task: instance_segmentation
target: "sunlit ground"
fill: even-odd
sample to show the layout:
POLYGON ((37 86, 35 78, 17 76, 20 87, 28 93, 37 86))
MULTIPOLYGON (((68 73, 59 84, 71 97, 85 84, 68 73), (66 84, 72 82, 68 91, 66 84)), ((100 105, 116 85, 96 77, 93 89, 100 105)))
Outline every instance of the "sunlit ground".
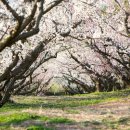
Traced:
POLYGON ((105 93, 95 93, 83 95, 67 96, 60 96, 38 97, 28 96, 30 97, 21 96, 13 97, 14 102, 16 103, 7 104, 2 108, 0 110, 0 130, 97 130, 110 130, 114 129, 121 130, 130 130, 130 90, 125 90, 125 91, 105 93))

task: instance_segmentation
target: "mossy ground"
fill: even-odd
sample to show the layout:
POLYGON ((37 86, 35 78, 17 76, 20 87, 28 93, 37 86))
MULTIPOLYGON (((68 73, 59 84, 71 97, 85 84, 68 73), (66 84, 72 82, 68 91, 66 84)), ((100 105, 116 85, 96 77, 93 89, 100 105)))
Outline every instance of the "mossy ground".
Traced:
POLYGON ((23 96, 18 96, 12 97, 15 102, 15 103, 10 104, 6 104, 5 106, 0 109, 0 130, 62 130, 72 129, 77 130, 96 130, 94 129, 102 130, 106 129, 110 130, 113 129, 126 130, 130 130, 130 89, 122 91, 115 92, 111 92, 95 93, 88 94, 69 96, 51 96, 41 97, 27 96, 29 97, 23 96))

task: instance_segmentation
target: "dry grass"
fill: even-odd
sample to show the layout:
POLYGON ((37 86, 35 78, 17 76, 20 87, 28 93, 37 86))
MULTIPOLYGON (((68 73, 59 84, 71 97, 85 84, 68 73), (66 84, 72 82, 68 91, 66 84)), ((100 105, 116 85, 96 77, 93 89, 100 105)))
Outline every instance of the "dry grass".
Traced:
POLYGON ((102 130, 114 130, 112 129, 121 130, 130 130, 130 101, 129 90, 125 90, 127 91, 108 93, 96 93, 88 95, 83 95, 56 97, 14 97, 14 98, 17 103, 15 104, 8 104, 0 110, 0 130, 55 130, 97 130, 95 129, 102 130), (101 99, 100 101, 98 100, 101 99))

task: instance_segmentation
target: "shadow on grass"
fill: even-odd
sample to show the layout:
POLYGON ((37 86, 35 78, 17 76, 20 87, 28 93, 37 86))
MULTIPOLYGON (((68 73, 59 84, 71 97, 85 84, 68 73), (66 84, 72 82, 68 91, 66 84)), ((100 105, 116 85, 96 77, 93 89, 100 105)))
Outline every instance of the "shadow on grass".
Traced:
POLYGON ((107 117, 101 120, 102 121, 94 120, 91 121, 79 122, 82 123, 82 125, 88 127, 86 126, 90 126, 94 128, 103 129, 101 128, 106 129, 104 128, 111 129, 120 129, 118 130, 122 129, 122 125, 126 127, 129 127, 130 119, 130 117, 122 117, 118 119, 111 119, 107 117))
POLYGON ((40 125, 33 125, 31 126, 30 126, 26 129, 29 130, 53 130, 55 129, 44 127, 46 126, 40 125))
POLYGON ((49 126, 49 128, 44 127, 45 124, 71 124, 75 122, 71 120, 66 118, 58 117, 54 117, 40 116, 32 114, 26 113, 26 112, 24 113, 13 113, 9 115, 4 116, 6 115, 4 115, 0 116, 0 130, 7 129, 5 130, 10 129, 11 129, 11 126, 15 127, 13 128, 18 127, 23 127, 25 128, 26 126, 27 130, 52 130, 49 126))
POLYGON ((130 90, 123 90, 125 91, 111 92, 95 93, 82 95, 68 96, 64 96, 56 97, 58 96, 40 97, 18 97, 18 103, 11 103, 7 104, 3 107, 0 110, 0 112, 7 112, 9 110, 19 110, 24 109, 33 108, 33 109, 42 107, 43 108, 49 108, 54 109, 52 108, 57 108, 61 109, 67 107, 75 107, 91 105, 104 102, 107 101, 115 100, 121 98, 128 97, 130 94, 130 90))
POLYGON ((16 128, 20 126, 21 127, 26 128, 28 130, 56 130, 51 128, 53 125, 55 129, 56 126, 63 126, 60 124, 64 124, 62 125, 73 128, 73 125, 75 125, 80 128, 82 125, 85 129, 87 127, 91 127, 95 129, 96 128, 104 128, 117 129, 121 126, 123 125, 128 126, 130 122, 130 117, 122 117, 116 120, 115 118, 111 117, 112 118, 106 117, 100 121, 95 120, 82 122, 76 122, 72 120, 66 118, 58 117, 54 117, 40 116, 32 114, 26 113, 27 112, 23 113, 15 113, 8 115, 4 115, 0 116, 0 130, 11 130, 11 126, 16 127, 16 128))
POLYGON ((6 115, 1 115, 0 118, 0 126, 10 126, 11 124, 15 124, 13 125, 18 124, 27 120, 35 120, 40 118, 40 116, 34 115, 32 115, 28 113, 12 113, 14 114, 6 115))
MULTIPOLYGON (((100 93, 96 93, 71 96, 60 96, 53 97, 55 96, 49 97, 15 97, 19 100, 16 101, 20 103, 11 103, 7 104, 3 107, 0 110, 0 130, 4 130, 9 128, 9 130, 10 130, 10 126, 13 124, 17 126, 18 126, 22 123, 29 120, 34 120, 32 121, 40 120, 43 124, 42 126, 37 124, 32 124, 32 125, 27 127, 28 130, 41 130, 39 129, 46 130, 51 130, 53 129, 44 127, 44 123, 48 123, 57 125, 58 124, 60 123, 65 124, 69 123, 68 124, 72 125, 74 122, 68 119, 64 118, 52 118, 43 116, 31 115, 28 113, 20 113, 22 109, 29 109, 29 108, 33 109, 45 108, 49 108, 53 109, 56 108, 61 109, 67 107, 72 107, 86 106, 88 105, 100 103, 111 100, 112 99, 117 99, 127 97, 130 95, 130 90, 123 90, 125 91, 111 92, 107 93, 107 92, 100 93), (15 111, 14 115, 10 112, 15 111), (6 112, 4 115, 3 112, 6 112), (18 113, 15 112, 17 111, 18 113)), ((92 121, 90 123, 89 121, 77 123, 75 121, 76 125, 80 125, 84 124, 84 126, 96 126, 100 127, 104 126, 106 127, 115 128, 122 124, 125 125, 129 124, 130 120, 130 118, 122 118, 117 121, 112 121, 104 120, 100 122, 96 121, 92 121)))
POLYGON ((93 99, 88 99, 84 98, 86 99, 82 99, 72 100, 74 99, 70 100, 66 100, 66 99, 54 102, 50 102, 44 103, 43 102, 39 103, 40 102, 36 103, 21 103, 7 104, 3 107, 4 108, 0 110, 0 112, 7 112, 9 109, 9 111, 14 110, 19 110, 32 108, 33 109, 42 107, 40 108, 52 108, 50 109, 56 108, 61 109, 67 107, 76 107, 83 106, 91 104, 94 104, 102 102, 102 100, 97 98, 93 99))

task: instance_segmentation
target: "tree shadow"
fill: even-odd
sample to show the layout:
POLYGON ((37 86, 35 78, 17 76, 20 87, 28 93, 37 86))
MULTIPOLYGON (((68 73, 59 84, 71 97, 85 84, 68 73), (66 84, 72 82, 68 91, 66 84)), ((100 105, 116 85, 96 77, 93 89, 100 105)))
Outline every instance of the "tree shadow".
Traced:
MULTIPOLYGON (((67 125, 72 124, 75 122, 71 120, 66 118, 58 117, 48 117, 44 116, 30 115, 31 116, 26 115, 25 118, 20 119, 20 118, 22 114, 21 115, 17 115, 15 118, 11 119, 10 120, 3 123, 0 123, 0 129, 10 129, 11 127, 15 128, 19 127, 22 128, 26 128, 28 130, 53 130, 52 127, 58 125, 62 124, 67 125)), ((13 116, 13 115, 14 114, 10 115, 13 116)))
POLYGON ((0 112, 11 110, 19 110, 24 109, 33 108, 33 109, 42 107, 43 108, 49 108, 53 109, 54 108, 61 109, 67 107, 76 107, 85 106, 98 103, 102 103, 104 101, 108 99, 109 101, 109 98, 118 98, 125 97, 129 96, 130 92, 130 90, 126 91, 124 91, 123 95, 122 92, 118 92, 114 93, 115 92, 106 93, 108 92, 100 93, 94 93, 93 95, 86 97, 88 96, 72 96, 68 97, 70 96, 64 97, 64 96, 59 97, 51 96, 53 97, 49 96, 48 98, 46 97, 42 97, 37 100, 37 102, 33 102, 32 98, 31 100, 32 100, 31 102, 25 101, 25 103, 21 102, 23 103, 17 102, 19 103, 9 103, 5 105, 5 106, 0 109, 0 112))

